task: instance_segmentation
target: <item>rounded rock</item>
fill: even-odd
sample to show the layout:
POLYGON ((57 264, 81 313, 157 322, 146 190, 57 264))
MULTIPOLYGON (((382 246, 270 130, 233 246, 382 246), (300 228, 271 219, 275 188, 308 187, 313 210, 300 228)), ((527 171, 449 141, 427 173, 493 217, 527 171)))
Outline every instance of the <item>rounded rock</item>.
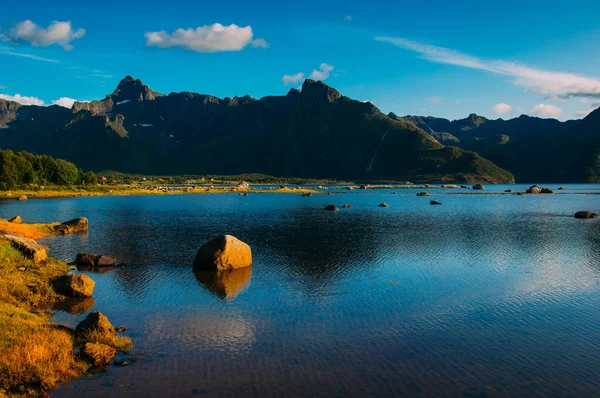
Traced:
POLYGON ((242 241, 230 235, 222 235, 204 244, 197 253, 193 263, 193 267, 194 271, 216 271, 240 268, 252 265, 252 255, 250 246, 242 241))

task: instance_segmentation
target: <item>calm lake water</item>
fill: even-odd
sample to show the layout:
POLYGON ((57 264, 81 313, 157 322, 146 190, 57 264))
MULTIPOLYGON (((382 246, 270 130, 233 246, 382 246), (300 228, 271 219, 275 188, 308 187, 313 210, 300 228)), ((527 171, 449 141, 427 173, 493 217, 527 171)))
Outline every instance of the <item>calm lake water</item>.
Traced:
MULTIPOLYGON (((451 191, 431 190, 431 197, 416 197, 414 190, 353 191, 337 195, 255 194, 245 198, 236 194, 76 198, 0 202, 0 217, 22 216, 25 221, 47 222, 83 216, 90 220, 89 234, 44 239, 54 256, 71 262, 80 251, 113 255, 128 266, 100 274, 89 274, 97 282, 94 297, 77 315, 58 310, 54 322, 75 325, 92 309, 104 312, 115 325, 125 325, 138 353, 144 354, 144 360, 65 385, 53 393, 54 397, 245 396, 597 396, 600 389, 600 220, 577 220, 572 217, 576 210, 600 211, 600 195, 585 195, 600 192, 600 185, 565 185, 567 190, 555 195, 454 195, 451 191), (194 254, 205 241, 225 232, 251 244, 254 266, 224 276, 196 275, 191 271, 194 254), (353 205, 334 213, 322 210, 328 203, 353 205), (430 199, 441 200, 442 206, 429 206, 430 199), (376 207, 385 200, 390 208, 376 207)), ((494 192, 510 188, 523 191, 525 186, 489 186, 494 192)))

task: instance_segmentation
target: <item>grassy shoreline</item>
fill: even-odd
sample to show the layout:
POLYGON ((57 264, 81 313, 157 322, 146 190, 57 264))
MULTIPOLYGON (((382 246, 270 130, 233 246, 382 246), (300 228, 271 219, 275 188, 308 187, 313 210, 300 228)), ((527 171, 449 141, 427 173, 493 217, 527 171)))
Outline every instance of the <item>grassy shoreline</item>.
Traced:
POLYGON ((68 382, 85 375, 91 365, 74 354, 78 347, 87 342, 107 344, 118 350, 126 350, 131 344, 130 338, 119 336, 107 336, 97 333, 77 337, 73 329, 51 323, 52 314, 49 310, 57 304, 71 300, 56 293, 51 284, 52 279, 68 273, 70 269, 67 263, 49 257, 45 260, 37 263, 27 257, 1 236, 3 234, 13 234, 32 239, 37 239, 47 236, 61 234, 52 228, 59 223, 45 224, 34 224, 12 223, 4 219, 0 219, 0 397, 7 396, 42 396, 45 391, 54 389, 63 383, 68 382))

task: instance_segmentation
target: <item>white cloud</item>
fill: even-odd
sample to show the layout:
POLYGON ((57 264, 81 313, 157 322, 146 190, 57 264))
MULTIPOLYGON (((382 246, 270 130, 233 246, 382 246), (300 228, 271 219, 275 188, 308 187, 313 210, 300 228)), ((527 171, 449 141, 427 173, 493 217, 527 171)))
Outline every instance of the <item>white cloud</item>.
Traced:
POLYGON ((7 37, 11 40, 17 42, 26 42, 37 47, 47 47, 57 43, 67 51, 71 51, 73 47, 70 43, 74 40, 83 37, 87 31, 80 28, 76 30, 73 29, 70 21, 60 22, 62 21, 54 21, 46 28, 40 27, 30 20, 26 20, 18 23, 9 32, 7 37))
POLYGON ((326 80, 329 76, 330 72, 334 70, 334 66, 330 65, 326 63, 322 63, 319 67, 319 69, 317 69, 313 70, 309 77, 310 78, 316 80, 326 80))
POLYGON ((267 48, 268 44, 265 40, 261 38, 253 40, 253 32, 251 26, 241 27, 234 24, 227 26, 217 23, 216 23, 195 28, 183 29, 181 28, 170 34, 164 31, 152 32, 145 33, 146 42, 146 46, 153 46, 162 48, 179 47, 194 51, 207 53, 229 51, 239 51, 249 45, 256 47, 267 48))
POLYGON ((442 102, 444 101, 444 97, 437 96, 433 96, 429 98, 428 101, 433 104, 442 102))
POLYGON ((0 55, 5 55, 21 57, 46 62, 55 63, 59 63, 60 61, 37 56, 32 54, 16 52, 11 50, 4 47, 0 47, 0 55))
POLYGON ((568 73, 552 71, 546 71, 529 67, 520 63, 497 60, 488 61, 450 49, 411 41, 403 38, 385 37, 376 37, 375 40, 392 44, 421 54, 422 58, 434 62, 455 65, 470 68, 483 70, 493 73, 508 76, 515 78, 514 83, 527 88, 530 92, 543 95, 549 98, 600 97, 600 80, 568 73))
POLYGON ((270 47, 270 44, 263 38, 257 38, 259 39, 252 40, 251 45, 255 48, 261 48, 266 49, 270 47))
POLYGON ((563 110, 553 105, 545 104, 536 104, 533 109, 529 113, 532 115, 541 117, 546 118, 557 118, 563 110))
MULTIPOLYGON (((334 70, 334 66, 326 63, 321 63, 318 69, 314 69, 308 77, 308 78, 322 81, 327 79, 332 71, 334 70)), ((285 85, 292 84, 296 84, 304 80, 306 75, 302 72, 291 75, 284 75, 282 80, 285 85)))
POLYGON ((69 109, 73 107, 74 102, 81 102, 83 101, 78 101, 74 99, 66 97, 62 97, 57 100, 53 100, 52 103, 54 105, 58 105, 69 109))
POLYGON ((20 94, 15 94, 14 96, 2 94, 0 94, 0 99, 17 102, 23 105, 36 105, 40 106, 44 105, 44 101, 36 97, 21 96, 20 94))
POLYGON ((495 113, 500 116, 505 115, 511 113, 512 109, 512 106, 508 104, 502 103, 497 103, 493 108, 495 113))
POLYGON ((284 75, 282 79, 282 80, 285 85, 292 84, 296 84, 304 80, 305 75, 303 75, 305 74, 301 72, 293 75, 284 75))

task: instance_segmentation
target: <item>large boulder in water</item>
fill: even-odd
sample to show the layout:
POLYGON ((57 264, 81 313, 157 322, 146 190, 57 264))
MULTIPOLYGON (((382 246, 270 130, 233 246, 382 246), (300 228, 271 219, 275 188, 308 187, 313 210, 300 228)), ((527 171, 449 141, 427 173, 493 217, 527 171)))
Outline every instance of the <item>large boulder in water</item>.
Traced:
POLYGON ((77 335, 85 337, 85 334, 90 332, 95 331, 99 333, 111 336, 115 336, 116 332, 114 326, 110 322, 107 317, 98 311, 94 311, 89 313, 87 317, 77 325, 75 331, 77 335))
POLYGON ((542 190, 539 186, 535 185, 531 185, 526 191, 527 194, 538 194, 542 192, 542 190))
POLYGON ((430 203, 432 205, 441 205, 442 203, 437 200, 431 200, 430 203))
POLYGON ((552 194, 554 193, 552 189, 548 188, 542 188, 540 192, 540 193, 545 194, 552 194))
POLYGON ((97 344, 88 342, 84 344, 80 351, 80 358, 85 361, 94 366, 99 366, 108 365, 112 359, 116 356, 116 350, 112 347, 105 344, 97 344))
POLYGON ((52 280, 52 284, 56 292, 62 295, 70 297, 88 297, 92 295, 95 286, 95 282, 91 278, 86 275, 80 274, 67 274, 58 277, 52 280))
POLYGON ((579 211, 575 213, 574 217, 578 219, 583 219, 598 218, 599 216, 599 214, 588 211, 579 211))
POLYGON ((486 188, 481 184, 476 184, 472 186, 472 189, 475 190, 483 190, 486 188))
POLYGON ((21 252, 24 256, 30 259, 35 263, 39 263, 47 258, 47 254, 45 248, 39 244, 34 240, 22 237, 11 235, 3 235, 3 237, 11 243, 11 245, 21 252))
POLYGON ((339 209, 336 205, 330 204, 328 205, 327 205, 324 209, 328 211, 338 211, 339 209))
POLYGON ((216 271, 234 269, 252 265, 252 255, 250 246, 231 235, 222 235, 204 244, 198 251, 193 263, 193 267, 194 271, 216 271))
POLYGON ((88 222, 87 218, 80 217, 63 223, 54 227, 54 230, 64 235, 76 232, 88 232, 88 222))

